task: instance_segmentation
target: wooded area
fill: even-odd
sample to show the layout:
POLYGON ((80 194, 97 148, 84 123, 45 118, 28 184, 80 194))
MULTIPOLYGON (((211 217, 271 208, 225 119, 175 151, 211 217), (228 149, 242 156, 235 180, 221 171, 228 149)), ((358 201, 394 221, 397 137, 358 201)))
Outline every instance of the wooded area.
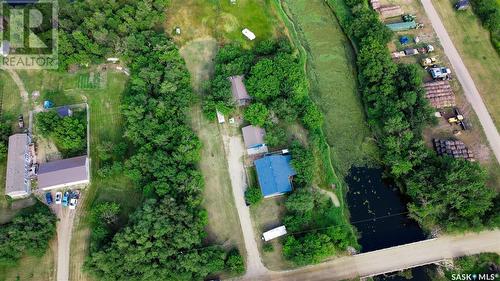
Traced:
POLYGON ((500 54, 500 2, 493 0, 472 0, 471 2, 474 11, 480 19, 482 23, 490 32, 491 40, 496 51, 500 54))
POLYGON ((33 255, 38 257, 43 255, 56 232, 56 217, 45 204, 39 203, 22 211, 10 222, 0 226, 0 266, 12 266, 16 264, 21 257, 25 254, 33 255))
MULTIPOLYGON (((162 22, 167 1, 157 0, 144 2, 123 1, 119 3, 96 1, 74 2, 63 5, 61 25, 62 30, 60 51, 64 67, 74 64, 84 66, 89 63, 100 63, 108 56, 119 56, 128 64, 131 74, 123 102, 123 114, 126 122, 125 136, 132 146, 131 156, 125 163, 126 173, 144 193, 147 199, 144 203, 130 218, 129 224, 111 238, 108 234, 112 227, 113 223, 93 224, 100 231, 94 231, 90 256, 86 263, 86 269, 100 280, 203 280, 209 273, 220 272, 226 267, 239 270, 233 254, 228 256, 220 246, 205 246, 202 242, 205 237, 206 213, 200 206, 203 180, 197 168, 199 157, 200 142, 187 123, 185 113, 193 99, 189 74, 176 46, 162 33, 153 31, 154 27, 162 22)), ((113 210, 117 206, 107 206, 113 210)), ((102 213, 94 215, 101 217, 102 213)))

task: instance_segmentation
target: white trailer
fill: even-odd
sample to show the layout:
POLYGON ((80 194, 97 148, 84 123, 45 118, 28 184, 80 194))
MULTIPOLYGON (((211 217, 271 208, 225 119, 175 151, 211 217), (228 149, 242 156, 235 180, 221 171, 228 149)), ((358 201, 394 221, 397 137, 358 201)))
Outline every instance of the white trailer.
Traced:
POLYGON ((265 232, 263 233, 261 238, 265 241, 267 242, 268 241, 276 238, 287 234, 286 228, 283 224, 283 226, 281 226, 265 232))
POLYGON ((248 29, 246 28, 242 30, 243 35, 248 38, 248 39, 252 41, 253 40, 256 38, 255 34, 251 31, 248 29))

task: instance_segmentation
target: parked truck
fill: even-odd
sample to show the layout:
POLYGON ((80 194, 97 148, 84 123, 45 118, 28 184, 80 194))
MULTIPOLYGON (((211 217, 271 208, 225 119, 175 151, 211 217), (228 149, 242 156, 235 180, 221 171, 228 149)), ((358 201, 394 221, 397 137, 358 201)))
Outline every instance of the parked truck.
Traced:
POLYGON ((445 67, 432 67, 434 68, 430 68, 429 71, 431 75, 434 80, 446 80, 451 79, 451 71, 449 68, 445 67))
POLYGON ((286 227, 283 225, 270 230, 263 233, 261 239, 262 237, 262 240, 266 241, 266 242, 279 237, 287 234, 286 227))

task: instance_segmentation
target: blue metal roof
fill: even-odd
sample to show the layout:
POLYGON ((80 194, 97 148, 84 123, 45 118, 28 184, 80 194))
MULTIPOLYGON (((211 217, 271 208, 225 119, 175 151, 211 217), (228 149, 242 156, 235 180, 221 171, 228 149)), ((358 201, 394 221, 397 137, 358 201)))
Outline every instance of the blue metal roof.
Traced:
POLYGON ((282 194, 283 193, 290 192, 292 189, 290 177, 296 174, 290 164, 291 159, 291 155, 270 155, 259 159, 254 162, 255 163, 258 179, 263 196, 265 197, 282 194))

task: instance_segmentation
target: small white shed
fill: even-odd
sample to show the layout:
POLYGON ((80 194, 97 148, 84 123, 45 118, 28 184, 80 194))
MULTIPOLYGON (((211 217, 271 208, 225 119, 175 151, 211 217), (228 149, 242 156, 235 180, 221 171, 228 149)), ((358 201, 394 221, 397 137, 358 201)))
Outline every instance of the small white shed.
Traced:
POLYGON ((218 111, 216 111, 217 119, 218 119, 218 123, 221 124, 225 123, 225 118, 223 114, 218 111))
POLYGON ((276 238, 287 234, 286 228, 283 224, 283 226, 281 226, 265 232, 262 235, 262 239, 267 242, 268 241, 276 238))
POLYGON ((250 40, 254 40, 256 38, 255 34, 251 31, 248 29, 246 28, 242 30, 243 35, 249 39, 250 40))

